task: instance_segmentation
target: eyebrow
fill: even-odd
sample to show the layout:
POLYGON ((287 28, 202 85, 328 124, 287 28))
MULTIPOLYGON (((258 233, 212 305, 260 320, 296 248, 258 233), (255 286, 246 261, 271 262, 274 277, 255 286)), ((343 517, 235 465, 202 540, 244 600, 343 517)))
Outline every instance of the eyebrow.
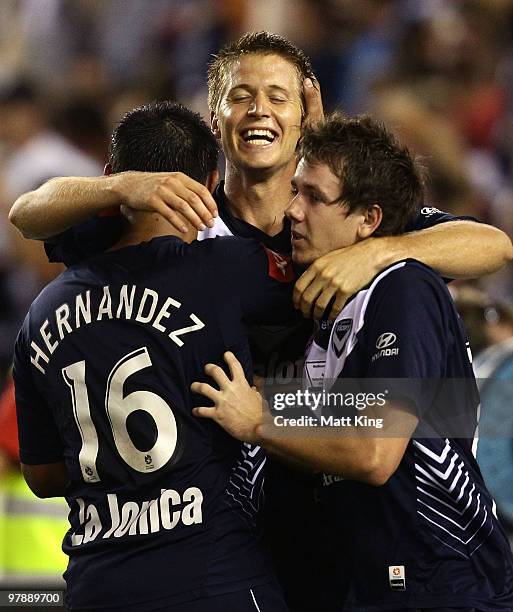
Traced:
POLYGON ((289 89, 286 88, 278 85, 276 85, 272 84, 274 85, 269 85, 268 88, 271 89, 277 90, 282 92, 288 94, 290 93, 289 89))
MULTIPOLYGON (((328 198, 326 194, 322 190, 316 186, 307 182, 302 183, 302 188, 305 190, 315 194, 321 197, 325 202, 330 203, 328 198)), ((291 187, 298 188, 297 182, 295 179, 291 179, 291 187)))
MULTIPOLYGON (((242 83, 232 86, 228 92, 229 94, 235 90, 240 89, 251 90, 255 87, 246 83, 242 83)), ((284 87, 274 84, 265 86, 266 89, 275 90, 282 92, 287 95, 290 95, 290 90, 284 87)))

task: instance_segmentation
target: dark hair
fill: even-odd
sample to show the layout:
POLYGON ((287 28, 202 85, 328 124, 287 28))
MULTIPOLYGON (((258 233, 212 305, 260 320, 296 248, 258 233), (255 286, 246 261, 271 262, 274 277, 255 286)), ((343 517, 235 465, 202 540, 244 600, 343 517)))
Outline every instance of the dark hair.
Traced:
POLYGON ((348 118, 340 113, 333 113, 320 125, 307 127, 300 143, 299 154, 308 164, 326 164, 340 180, 342 188, 339 200, 348 206, 350 212, 359 208, 378 204, 383 212, 383 218, 380 225, 374 233, 375 236, 391 235, 401 233, 422 207, 424 196, 424 170, 406 147, 399 143, 395 137, 381 124, 374 121, 368 116, 359 116, 348 118))
POLYGON ((222 95, 226 80, 226 71, 235 61, 246 55, 252 54, 269 55, 274 54, 282 57, 293 65, 297 73, 299 94, 302 100, 302 83, 305 78, 315 78, 310 60, 302 51, 282 36, 263 31, 255 33, 247 33, 237 40, 222 47, 218 53, 213 56, 213 60, 209 66, 207 78, 208 84, 208 102, 210 110, 216 112, 222 95))
POLYGON ((109 149, 109 159, 113 172, 134 171, 163 172, 182 172, 204 184, 209 174, 217 168, 218 148, 216 139, 200 116, 182 105, 166 101, 155 101, 130 111, 125 115, 113 132, 109 149))

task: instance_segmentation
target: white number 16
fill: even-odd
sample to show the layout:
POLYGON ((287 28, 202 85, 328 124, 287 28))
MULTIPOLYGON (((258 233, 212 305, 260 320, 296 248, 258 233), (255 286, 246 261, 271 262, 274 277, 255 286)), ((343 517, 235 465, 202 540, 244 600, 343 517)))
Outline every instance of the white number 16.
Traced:
MULTIPOLYGON (((139 371, 151 366, 152 362, 146 347, 142 347, 121 358, 112 369, 108 377, 105 398, 105 408, 111 427, 116 448, 122 459, 136 471, 144 473, 152 472, 164 466, 172 457, 177 445, 177 429, 176 420, 171 408, 162 397, 150 391, 144 390, 133 391, 124 398, 123 387, 127 378, 139 371), (128 416, 136 410, 143 410, 153 417, 157 430, 157 438, 152 448, 146 451, 140 451, 133 443, 126 425, 128 416)), ((99 447, 98 435, 91 418, 88 393, 85 382, 86 361, 79 361, 62 369, 62 375, 71 392, 74 416, 82 439, 82 445, 79 454, 79 461, 83 477, 86 482, 97 482, 101 480, 96 465, 99 447)))

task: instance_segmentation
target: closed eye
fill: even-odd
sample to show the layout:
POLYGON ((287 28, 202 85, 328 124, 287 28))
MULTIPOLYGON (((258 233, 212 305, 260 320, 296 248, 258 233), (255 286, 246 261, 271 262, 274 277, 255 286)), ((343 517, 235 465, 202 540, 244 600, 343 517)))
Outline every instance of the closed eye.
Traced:
POLYGON ((310 201, 316 204, 319 203, 323 203, 325 202, 324 198, 320 196, 317 192, 313 191, 308 192, 308 197, 310 201))

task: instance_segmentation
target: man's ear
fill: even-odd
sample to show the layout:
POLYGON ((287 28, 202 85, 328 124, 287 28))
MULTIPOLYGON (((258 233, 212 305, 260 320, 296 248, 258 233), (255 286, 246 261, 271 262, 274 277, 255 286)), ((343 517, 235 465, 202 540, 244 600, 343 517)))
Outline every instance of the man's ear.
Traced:
POLYGON ((362 213, 362 221, 358 228, 358 238, 362 240, 372 235, 380 225, 383 217, 383 213, 381 208, 377 203, 367 208, 366 207, 362 213))
POLYGON ((206 185, 206 186, 212 194, 213 193, 219 181, 219 174, 218 170, 215 170, 210 173, 209 174, 207 178, 206 185))
POLYGON ((103 171, 104 176, 108 176, 112 174, 113 173, 111 164, 110 163, 106 163, 104 167, 104 173, 103 171))
POLYGON ((217 115, 212 111, 211 112, 211 130, 214 135, 217 139, 221 139, 221 133, 219 129, 219 123, 217 115))

